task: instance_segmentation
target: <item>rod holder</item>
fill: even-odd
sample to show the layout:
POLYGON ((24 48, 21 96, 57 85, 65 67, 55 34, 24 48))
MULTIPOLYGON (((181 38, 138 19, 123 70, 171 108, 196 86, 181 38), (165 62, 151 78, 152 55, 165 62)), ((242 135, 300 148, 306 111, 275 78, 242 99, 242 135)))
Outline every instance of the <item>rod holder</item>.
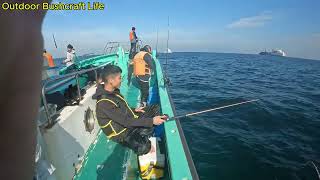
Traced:
POLYGON ((81 95, 80 82, 79 78, 79 74, 76 74, 75 77, 76 79, 77 89, 79 101, 79 104, 82 98, 81 95))

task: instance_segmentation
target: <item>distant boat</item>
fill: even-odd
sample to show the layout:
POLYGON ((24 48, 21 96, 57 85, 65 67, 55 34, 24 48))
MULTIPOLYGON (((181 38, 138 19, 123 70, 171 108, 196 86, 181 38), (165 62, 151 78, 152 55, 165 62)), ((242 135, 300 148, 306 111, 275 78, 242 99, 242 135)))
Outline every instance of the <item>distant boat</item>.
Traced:
POLYGON ((168 48, 167 51, 163 52, 166 53, 172 53, 171 49, 168 48))
POLYGON ((262 52, 259 53, 259 55, 266 55, 281 56, 286 56, 286 54, 283 50, 279 49, 277 50, 272 50, 271 52, 267 52, 266 50, 262 52))

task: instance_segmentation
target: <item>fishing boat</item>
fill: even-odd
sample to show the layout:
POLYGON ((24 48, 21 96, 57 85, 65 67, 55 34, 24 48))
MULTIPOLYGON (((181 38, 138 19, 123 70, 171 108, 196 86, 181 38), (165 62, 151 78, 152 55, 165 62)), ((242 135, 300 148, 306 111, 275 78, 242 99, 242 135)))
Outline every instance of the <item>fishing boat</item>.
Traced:
MULTIPOLYGON (((142 160, 132 151, 108 139, 101 130, 95 117, 95 109, 96 101, 91 98, 96 90, 99 72, 108 64, 113 64, 119 66, 122 70, 123 81, 120 90, 128 102, 129 106, 136 107, 140 92, 133 80, 131 84, 127 83, 127 70, 129 59, 128 51, 118 45, 109 49, 106 54, 97 56, 83 60, 79 62, 77 71, 68 73, 67 68, 62 68, 59 72, 60 75, 45 81, 42 86, 42 103, 39 110, 38 125, 38 140, 36 156, 36 164, 37 166, 35 179, 51 179, 64 180, 68 179, 81 180, 98 179, 102 180, 106 179, 110 180, 125 179, 154 179, 154 176, 142 176, 141 165, 142 160)), ((157 127, 156 134, 157 152, 163 155, 163 174, 161 179, 186 180, 199 179, 183 132, 179 121, 173 120, 169 120, 161 127, 157 127)), ((159 104, 161 108, 161 112, 171 117, 175 117, 175 110, 174 105, 170 97, 169 90, 164 77, 164 72, 154 50, 152 54, 155 64, 155 71, 150 83, 150 93, 148 102, 151 104, 159 104)), ((150 173, 149 170, 143 173, 150 173)))

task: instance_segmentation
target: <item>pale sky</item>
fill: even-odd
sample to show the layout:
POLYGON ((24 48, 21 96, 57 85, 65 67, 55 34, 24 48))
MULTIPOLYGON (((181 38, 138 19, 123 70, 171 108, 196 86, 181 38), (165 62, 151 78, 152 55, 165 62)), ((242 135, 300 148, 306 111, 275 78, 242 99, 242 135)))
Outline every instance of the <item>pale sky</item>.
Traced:
MULTIPOLYGON (((258 54, 261 50, 282 49, 291 57, 299 57, 320 60, 320 0, 286 0, 278 1, 274 0, 256 1, 235 1, 228 0, 224 1, 204 0, 195 1, 185 0, 163 0, 159 1, 139 0, 134 1, 122 0, 101 1, 107 7, 102 11, 49 11, 43 25, 43 34, 45 42, 45 48, 56 57, 64 57, 67 44, 72 43, 79 55, 90 53, 102 53, 105 44, 109 41, 118 41, 129 44, 129 32, 132 26, 136 27, 138 37, 155 48, 157 33, 159 29, 159 50, 164 51, 166 46, 167 32, 167 17, 170 17, 170 28, 169 48, 175 52, 218 52, 258 54), (52 33, 56 38, 58 49, 54 48, 52 33)), ((81 2, 80 1, 60 1, 71 3, 81 2)))

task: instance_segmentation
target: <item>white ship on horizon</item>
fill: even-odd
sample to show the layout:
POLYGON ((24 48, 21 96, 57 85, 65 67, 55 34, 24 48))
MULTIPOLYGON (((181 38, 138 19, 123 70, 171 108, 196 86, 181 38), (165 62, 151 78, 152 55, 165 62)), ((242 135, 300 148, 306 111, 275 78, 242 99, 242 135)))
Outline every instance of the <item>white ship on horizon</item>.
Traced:
POLYGON ((260 52, 259 55, 266 55, 281 56, 286 56, 286 54, 283 50, 279 49, 275 50, 270 51, 272 52, 263 51, 265 52, 260 52))

